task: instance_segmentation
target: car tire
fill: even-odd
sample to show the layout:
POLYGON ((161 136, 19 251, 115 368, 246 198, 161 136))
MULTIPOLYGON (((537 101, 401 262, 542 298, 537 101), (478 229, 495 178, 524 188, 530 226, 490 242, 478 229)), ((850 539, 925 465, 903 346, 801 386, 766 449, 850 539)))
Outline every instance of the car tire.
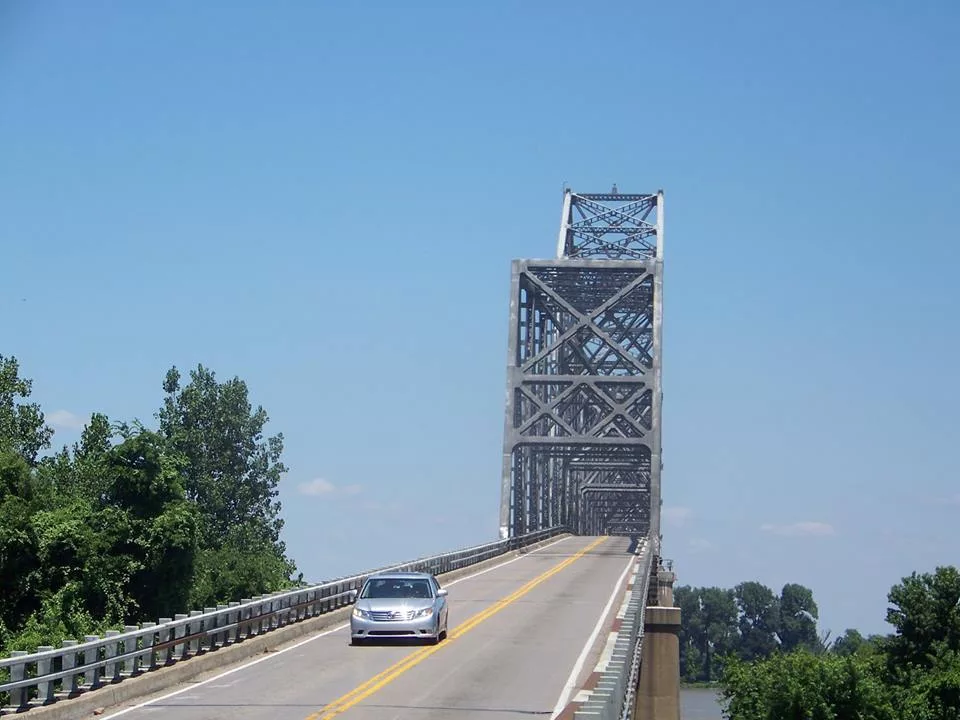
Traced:
POLYGON ((362 646, 364 642, 365 641, 361 638, 351 637, 351 645, 354 646, 362 646))

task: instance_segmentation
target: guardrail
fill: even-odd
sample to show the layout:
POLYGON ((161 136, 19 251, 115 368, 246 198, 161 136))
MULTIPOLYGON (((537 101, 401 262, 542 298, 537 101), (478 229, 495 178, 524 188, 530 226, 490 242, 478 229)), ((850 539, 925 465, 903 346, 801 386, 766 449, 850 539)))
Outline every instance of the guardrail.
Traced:
POLYGON ((122 631, 108 631, 104 637, 88 636, 81 642, 66 639, 60 648, 42 647, 35 653, 13 652, 9 658, 0 660, 0 670, 8 670, 10 679, 0 685, 0 697, 7 694, 6 707, 0 700, 0 715, 23 711, 77 695, 263 634, 284 626, 327 613, 352 603, 351 593, 359 590, 366 578, 375 573, 387 571, 424 571, 439 575, 476 564, 564 533, 567 528, 555 527, 528 534, 378 569, 308 587, 259 596, 159 620, 125 627, 122 631))
POLYGON ((573 714, 574 720, 630 720, 633 716, 636 691, 638 683, 642 653, 644 620, 654 555, 649 541, 645 540, 643 546, 637 549, 638 561, 630 582, 632 586, 618 611, 619 628, 613 632, 596 668, 599 677, 593 689, 585 693, 573 714))

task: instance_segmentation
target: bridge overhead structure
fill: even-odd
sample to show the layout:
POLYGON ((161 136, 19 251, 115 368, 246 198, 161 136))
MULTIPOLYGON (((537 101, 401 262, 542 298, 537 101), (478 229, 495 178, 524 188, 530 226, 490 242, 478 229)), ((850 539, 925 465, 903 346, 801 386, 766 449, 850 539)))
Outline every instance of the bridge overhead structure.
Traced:
POLYGON ((566 189, 555 260, 513 260, 512 268, 508 369, 501 498, 500 536, 515 537, 540 528, 563 525, 578 534, 649 536, 658 556, 660 532, 662 300, 663 252, 663 191, 650 194, 618 193, 615 187, 612 192, 583 194, 566 189))

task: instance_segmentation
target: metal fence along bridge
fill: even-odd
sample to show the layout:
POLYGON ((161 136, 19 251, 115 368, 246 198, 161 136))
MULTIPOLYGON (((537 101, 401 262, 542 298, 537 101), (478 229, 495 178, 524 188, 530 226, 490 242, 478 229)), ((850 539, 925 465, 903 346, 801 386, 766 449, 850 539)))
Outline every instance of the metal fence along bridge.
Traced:
POLYGON ((515 260, 512 265, 499 539, 487 544, 419 559, 389 569, 431 572, 448 591, 450 613, 448 637, 432 646, 395 643, 352 648, 347 624, 357 592, 372 571, 308 587, 250 598, 127 627, 0 659, 0 716, 24 713, 27 718, 126 717, 139 720, 157 712, 174 719, 230 718, 316 720, 344 715, 361 718, 520 718, 524 716, 679 720, 678 613, 672 602, 673 572, 661 554, 661 374, 664 195, 619 193, 615 187, 608 193, 565 192, 555 258, 515 260))

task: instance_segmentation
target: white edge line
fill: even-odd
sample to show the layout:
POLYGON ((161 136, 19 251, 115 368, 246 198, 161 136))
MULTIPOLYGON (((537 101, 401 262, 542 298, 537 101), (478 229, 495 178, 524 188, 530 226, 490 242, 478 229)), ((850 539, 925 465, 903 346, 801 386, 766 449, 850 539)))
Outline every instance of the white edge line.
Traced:
MULTIPOLYGON (((239 671, 249 668, 307 644, 315 640, 335 633, 349 626, 349 621, 324 631, 320 632, 294 644, 270 654, 238 666, 202 681, 190 684, 184 687, 166 694, 120 710, 112 714, 103 716, 105 720, 110 720, 125 714, 157 703, 221 679, 239 671)), ((444 588, 479 576, 503 567, 526 557, 546 549, 566 540, 572 536, 566 536, 521 555, 483 570, 457 579, 445 584, 444 588)))
POLYGON ((551 720, 559 715, 566 706, 576 687, 578 677, 586 661, 588 655, 591 651, 598 636, 603 627, 615 600, 620 595, 621 587, 625 578, 638 559, 636 555, 632 555, 625 568, 618 579, 610 596, 591 634, 587 640, 571 672, 551 715, 551 720))

